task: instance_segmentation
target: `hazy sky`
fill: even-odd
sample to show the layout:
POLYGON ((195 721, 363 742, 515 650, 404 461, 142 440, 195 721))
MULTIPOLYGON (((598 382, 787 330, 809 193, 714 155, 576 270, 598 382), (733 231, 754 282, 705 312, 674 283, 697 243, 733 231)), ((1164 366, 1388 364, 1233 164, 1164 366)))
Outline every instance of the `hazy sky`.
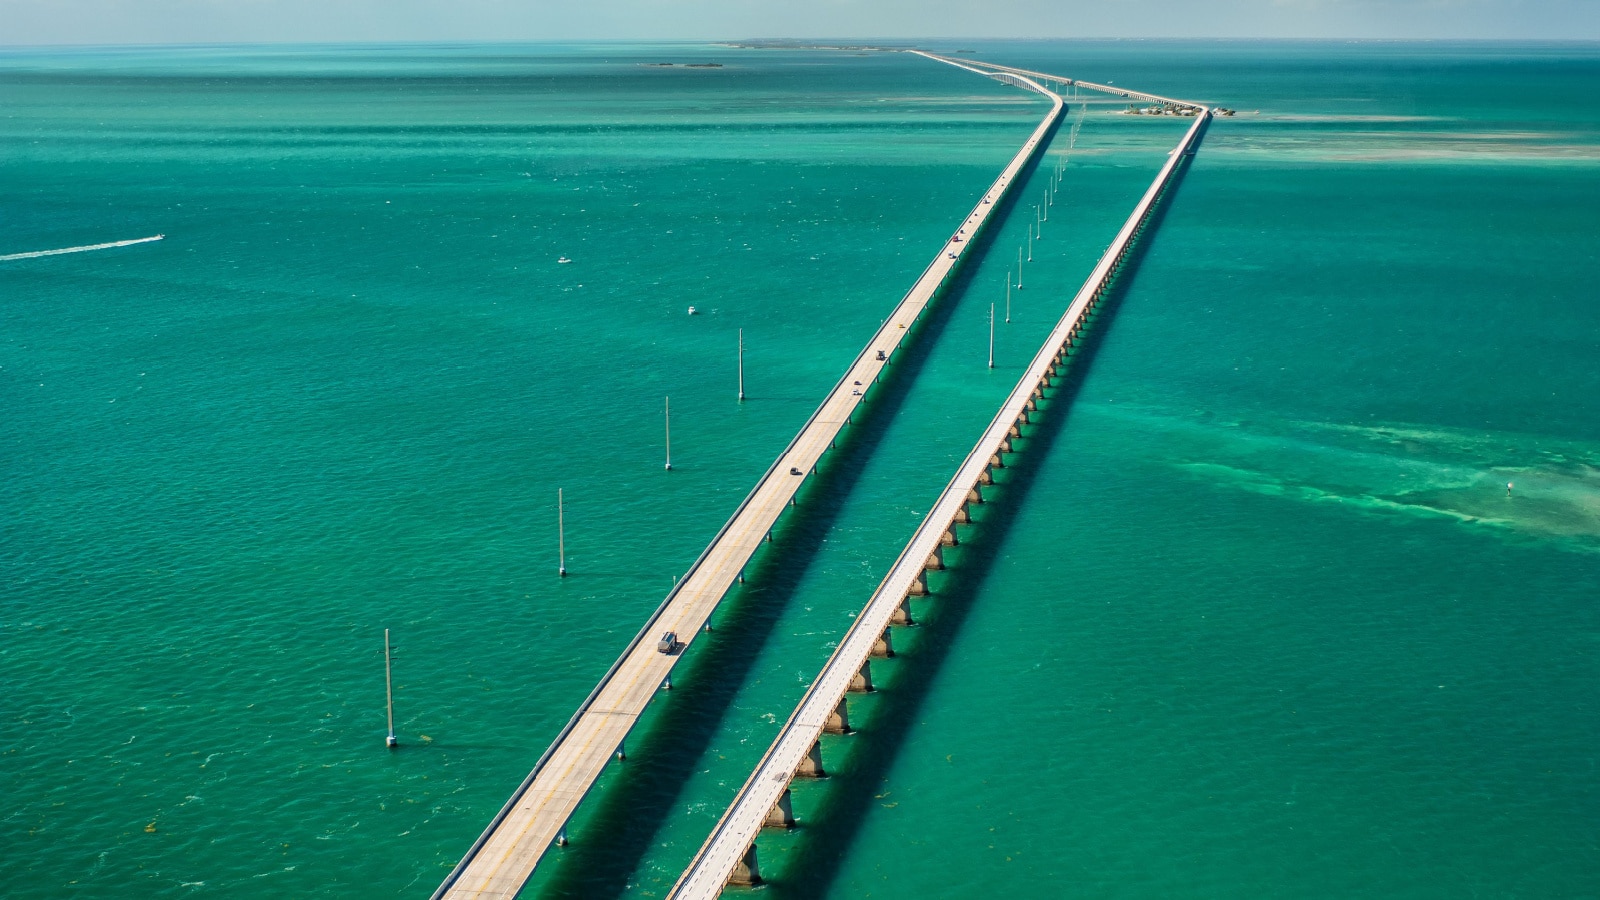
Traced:
POLYGON ((0 0, 0 44, 207 42, 636 39, 728 39, 752 37, 1269 37, 1542 38, 1600 40, 1600 0, 285 0, 283 0, 0 0))

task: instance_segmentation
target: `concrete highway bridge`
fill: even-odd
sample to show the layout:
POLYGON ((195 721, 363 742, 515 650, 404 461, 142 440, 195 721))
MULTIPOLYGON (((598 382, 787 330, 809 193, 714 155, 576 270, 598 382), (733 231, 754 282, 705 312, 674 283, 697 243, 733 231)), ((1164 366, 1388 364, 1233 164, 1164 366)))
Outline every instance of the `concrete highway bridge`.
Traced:
POLYGON ((960 62, 951 64, 1033 91, 1050 100, 1049 111, 954 232, 814 412, 623 651, 481 835, 432 896, 452 900, 482 900, 515 897, 550 847, 566 843, 565 824, 609 762, 625 755, 625 740, 645 709, 736 581, 819 462, 835 441, 920 318, 950 280, 1027 165, 1039 155, 1064 112, 1064 99, 1025 74, 986 71, 960 62), (669 648, 662 637, 670 632, 676 639, 669 648))
POLYGON ((729 883, 752 884, 760 881, 756 840, 762 828, 795 826, 789 794, 792 779, 825 775, 820 739, 823 733, 843 733, 849 728, 847 693, 871 689, 870 659, 890 655, 892 627, 911 623, 909 597, 927 595, 926 571, 943 569, 943 548, 958 543, 958 526, 970 523, 969 507, 982 502, 994 469, 1003 468, 1014 438, 1021 437, 1079 345, 1089 317, 1110 292, 1114 280, 1162 197, 1173 185, 1184 161, 1194 153, 1212 113, 1204 106, 1022 70, 920 54, 932 59, 977 71, 987 68, 1012 77, 1068 84, 1180 105, 1195 112, 1195 119, 1069 305, 1022 376, 863 609, 743 787, 669 894, 670 900, 711 900, 729 883))

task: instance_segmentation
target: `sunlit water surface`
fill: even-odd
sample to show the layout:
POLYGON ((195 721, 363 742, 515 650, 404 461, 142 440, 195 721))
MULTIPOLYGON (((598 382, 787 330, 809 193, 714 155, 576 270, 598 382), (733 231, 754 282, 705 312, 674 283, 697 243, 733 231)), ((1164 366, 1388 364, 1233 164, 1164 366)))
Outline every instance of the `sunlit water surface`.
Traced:
MULTIPOLYGON (((1013 89, 906 55, 639 45, 7 51, 0 67, 0 255, 165 234, 158 244, 0 263, 0 511, 0 870, 9 896, 424 896, 436 885, 1041 116, 1045 104, 1013 89), (385 751, 381 630, 395 633, 398 752, 385 751), (569 578, 556 578, 556 489, 565 490, 569 578), (674 471, 663 471, 662 400, 671 395, 674 471), (737 329, 744 328, 748 400, 736 401, 737 329)), ((774 896, 1589 896, 1600 892, 1600 713, 1600 307, 1596 303, 1600 52, 1589 46, 1064 43, 968 44, 979 56, 1226 105, 1119 299, 928 599, 852 715, 859 733, 824 742, 832 778, 796 788, 801 829, 761 839, 774 896)), ((937 306, 886 384, 694 650, 529 890, 533 896, 661 896, 702 840, 1172 146, 1182 123, 1121 115, 1112 99, 1075 111, 968 278, 937 306), (987 327, 1056 157, 1067 173, 987 370, 987 327)))

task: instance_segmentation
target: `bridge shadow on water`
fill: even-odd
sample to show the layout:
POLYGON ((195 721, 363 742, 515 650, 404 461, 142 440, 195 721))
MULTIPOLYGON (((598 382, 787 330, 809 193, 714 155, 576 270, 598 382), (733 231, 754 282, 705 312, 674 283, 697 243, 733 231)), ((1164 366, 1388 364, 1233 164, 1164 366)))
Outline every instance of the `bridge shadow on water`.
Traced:
MULTIPOLYGON (((629 742, 627 761, 611 765, 574 817, 569 847, 552 849, 528 886, 529 897, 614 897, 625 893, 660 827, 674 807, 821 548, 844 503, 908 397, 922 369, 1020 194, 1013 191, 967 253, 959 272, 928 307, 854 417, 854 423, 842 432, 834 451, 824 456, 790 512, 774 527, 771 545, 754 557, 747 568, 747 584, 733 588, 712 620, 714 631, 700 636, 674 675, 674 687, 650 706, 629 742)), ((1017 175, 1020 183, 1036 168, 1036 160, 1017 175)), ((683 848, 685 864, 695 848, 683 848)))
MULTIPOLYGON (((828 765, 830 776, 817 803, 787 845, 763 856, 764 891, 775 898, 818 898, 829 894, 869 813, 934 686, 937 674, 957 645, 956 640, 1017 521, 1024 500, 1069 419, 1071 408, 1136 274, 1189 164, 1185 162, 1170 182, 1163 201, 1152 212, 1141 238, 1135 241, 1105 300, 1090 317, 1086 336, 1060 379, 1041 402, 1037 423, 1026 427, 1005 469, 974 514, 974 526, 962 529, 960 546, 947 549, 945 572, 929 573, 931 597, 920 605, 915 638, 894 659, 893 670, 878 663, 873 667, 880 688, 871 715, 854 734, 824 746, 835 753, 828 765)), ((725 896, 746 895, 731 888, 725 896)))

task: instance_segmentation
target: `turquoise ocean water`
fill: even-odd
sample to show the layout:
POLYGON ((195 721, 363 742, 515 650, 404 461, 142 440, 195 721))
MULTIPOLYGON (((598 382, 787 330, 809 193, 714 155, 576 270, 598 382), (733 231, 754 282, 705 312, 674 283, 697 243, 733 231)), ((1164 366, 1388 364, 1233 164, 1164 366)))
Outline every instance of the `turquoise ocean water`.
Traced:
MULTIPOLYGON (((1043 102, 964 72, 902 55, 630 44, 4 51, 0 59, 0 255, 165 234, 158 244, 0 264, 0 877, 9 896, 426 896, 1045 112, 1043 102), (383 628, 395 633, 398 753, 383 749, 383 628), (566 491, 569 579, 556 578, 555 490, 566 491), (662 398, 671 395, 674 472, 662 471, 662 398), (745 329, 748 401, 735 400, 737 329, 745 329)), ((795 790, 802 828, 760 842, 773 896, 1593 896, 1600 893, 1600 364, 1596 206, 1600 199, 1600 49, 1587 45, 1042 42, 961 45, 981 57, 1234 106, 1241 115, 1217 122, 1091 346, 901 639, 874 696, 851 702, 858 734, 824 743, 833 777, 795 790)), ((986 327, 1046 179, 1036 174, 988 249, 914 337, 916 342, 646 719, 526 893, 552 897, 663 896, 1182 132, 1182 122, 1122 116, 1102 100, 1058 133, 1049 153, 1070 162, 988 370, 986 327)))

